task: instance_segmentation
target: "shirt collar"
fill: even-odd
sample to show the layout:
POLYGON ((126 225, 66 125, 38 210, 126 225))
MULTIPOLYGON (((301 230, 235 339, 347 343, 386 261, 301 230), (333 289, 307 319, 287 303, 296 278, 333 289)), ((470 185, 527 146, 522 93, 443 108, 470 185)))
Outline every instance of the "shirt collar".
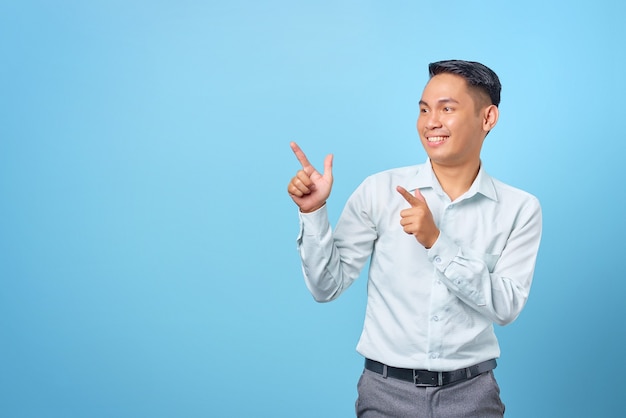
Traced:
MULTIPOLYGON (((432 188, 443 193, 443 191, 434 173, 430 159, 427 160, 412 178, 408 181, 407 185, 409 191, 413 191, 416 189, 432 188)), ((470 188, 464 195, 466 199, 478 193, 479 193, 492 200, 497 201, 497 195, 493 179, 484 169, 482 163, 477 176, 470 188)))
POLYGON ((407 183, 407 190, 412 192, 417 189, 432 188, 440 188, 438 181, 433 171, 430 159, 426 159, 428 160, 419 168, 417 172, 407 183))
POLYGON ((492 177, 485 171, 481 161, 481 165, 477 177, 468 191, 468 196, 471 196, 477 193, 479 193, 488 198, 494 201, 498 200, 495 186, 492 177))

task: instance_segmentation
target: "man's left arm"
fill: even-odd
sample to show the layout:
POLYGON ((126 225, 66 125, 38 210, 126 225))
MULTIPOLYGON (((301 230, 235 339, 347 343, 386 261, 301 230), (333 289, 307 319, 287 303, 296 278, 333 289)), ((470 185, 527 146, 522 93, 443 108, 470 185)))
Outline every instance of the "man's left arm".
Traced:
POLYGON ((527 201, 525 206, 520 209, 516 224, 512 230, 501 254, 489 255, 483 254, 456 244, 442 231, 434 244, 428 251, 428 256, 435 267, 438 276, 448 289, 469 306, 498 324, 505 325, 516 319, 526 303, 530 289, 534 272, 536 259, 541 237, 542 223, 542 215, 540 205, 537 199, 533 198, 527 201))

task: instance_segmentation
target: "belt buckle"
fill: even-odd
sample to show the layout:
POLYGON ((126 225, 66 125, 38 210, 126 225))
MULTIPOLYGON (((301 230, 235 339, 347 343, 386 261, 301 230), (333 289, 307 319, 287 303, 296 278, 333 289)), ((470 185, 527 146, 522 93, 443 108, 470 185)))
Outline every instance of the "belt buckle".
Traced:
POLYGON ((418 370, 413 369, 413 381, 415 386, 420 387, 424 387, 443 386, 443 372, 425 372, 418 370), (428 382, 423 382, 422 376, 426 375, 430 378, 428 382), (436 374, 436 381, 434 378, 436 374))

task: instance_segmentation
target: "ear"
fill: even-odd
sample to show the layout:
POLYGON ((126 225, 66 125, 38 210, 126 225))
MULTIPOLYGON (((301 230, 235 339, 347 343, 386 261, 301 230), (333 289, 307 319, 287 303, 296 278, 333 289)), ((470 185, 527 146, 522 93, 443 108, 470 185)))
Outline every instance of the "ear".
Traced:
POLYGON ((495 127, 499 117, 499 111, 498 107, 492 104, 483 109, 483 131, 488 132, 495 127))

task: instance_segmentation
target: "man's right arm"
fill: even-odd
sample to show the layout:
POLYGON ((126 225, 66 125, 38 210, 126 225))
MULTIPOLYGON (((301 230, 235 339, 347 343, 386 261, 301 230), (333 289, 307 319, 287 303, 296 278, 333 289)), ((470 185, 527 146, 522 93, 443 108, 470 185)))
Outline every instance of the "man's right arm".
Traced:
POLYGON ((300 213, 300 229, 297 240, 297 245, 302 263, 302 270, 306 285, 315 300, 319 302, 326 302, 335 299, 342 292, 340 259, 334 242, 332 230, 328 218, 327 208, 325 205, 316 211, 308 213, 300 213))
POLYGON ((290 181, 287 188, 289 195, 299 208, 300 230, 297 241, 302 263, 302 269, 307 287, 315 299, 320 302, 325 302, 336 299, 354 280, 363 264, 343 261, 340 253, 350 254, 352 249, 338 247, 329 222, 326 203, 331 191, 333 179, 332 174, 332 155, 327 155, 324 164, 324 171, 321 175, 311 164, 304 153, 295 142, 291 142, 291 147, 302 167, 290 181))
POLYGON ((376 229, 374 224, 366 213, 371 213, 369 206, 371 199, 366 190, 367 186, 365 181, 355 191, 348 200, 337 224, 337 228, 333 231, 330 224, 326 205, 311 213, 299 213, 300 221, 300 231, 297 241, 302 263, 302 269, 306 285, 316 301, 321 302, 326 302, 334 300, 358 278, 361 271, 372 252, 374 243, 377 237, 376 229))

